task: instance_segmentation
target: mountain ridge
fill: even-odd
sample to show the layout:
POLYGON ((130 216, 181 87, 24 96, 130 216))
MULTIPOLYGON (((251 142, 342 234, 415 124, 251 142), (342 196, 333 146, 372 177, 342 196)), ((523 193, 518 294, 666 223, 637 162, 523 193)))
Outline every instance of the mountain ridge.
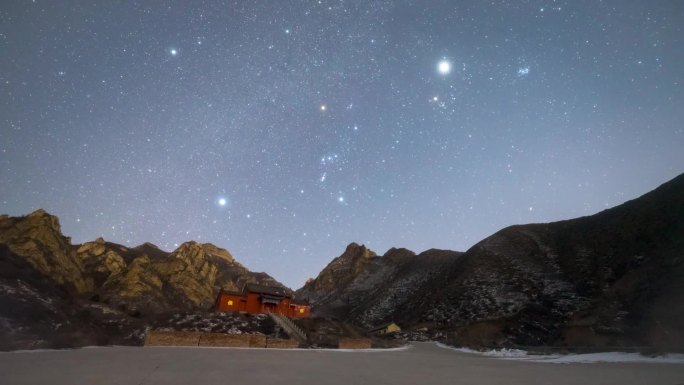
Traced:
POLYGON ((149 243, 130 248, 98 238, 94 241, 71 245, 71 239, 62 234, 59 219, 40 209, 25 216, 19 217, 0 216, 0 314, 0 349, 74 346, 111 343, 124 344, 140 344, 144 328, 180 313, 203 313, 211 308, 220 290, 238 290, 248 283, 285 287, 268 274, 251 272, 234 259, 228 251, 208 243, 187 242, 170 252, 166 252, 149 243))
MULTIPOLYGON (((390 248, 382 257, 361 244, 350 243, 343 252, 293 294, 299 299, 310 301, 315 314, 367 327, 394 320, 410 331, 427 330, 421 338, 446 339, 456 345, 483 346, 513 346, 526 345, 653 346, 673 350, 684 350, 684 332, 678 329, 684 314, 684 253, 684 174, 639 197, 589 216, 553 222, 507 226, 462 252, 432 248, 418 254, 405 248, 390 248)), ((0 304, 1 346, 52 346, 51 339, 82 335, 83 344, 104 343, 101 334, 139 333, 131 329, 136 320, 177 312, 209 310, 219 290, 239 290, 246 282, 285 287, 268 274, 251 272, 234 259, 230 252, 209 243, 185 242, 173 251, 164 251, 149 242, 131 248, 101 239, 74 245, 62 232, 58 218, 40 209, 21 217, 0 216, 0 304), (32 340, 44 341, 37 345, 30 344, 32 340)))
MULTIPOLYGON (((265 273, 253 273, 237 262, 229 252, 210 243, 199 243, 195 241, 187 241, 170 252, 163 251, 153 244, 145 243, 132 248, 106 241, 101 237, 93 241, 71 245, 71 239, 62 235, 59 219, 41 208, 23 217, 3 216, 0 220, 0 243, 7 245, 12 252, 24 258, 33 268, 71 290, 76 296, 89 296, 96 295, 114 300, 118 296, 128 297, 128 304, 144 292, 155 297, 157 302, 164 300, 159 294, 150 292, 168 285, 185 294, 172 300, 188 306, 205 306, 211 304, 220 289, 237 290, 246 283, 262 283, 285 287, 265 273), (139 276, 144 271, 147 277, 139 276)), ((154 303, 140 304, 149 311, 161 310, 154 303)))
MULTIPOLYGON (((593 215, 554 222, 509 226, 480 241, 465 252, 451 255, 435 266, 421 266, 423 273, 412 272, 417 284, 406 284, 407 276, 395 275, 400 264, 385 263, 383 269, 369 267, 364 272, 345 276, 342 284, 327 282, 327 287, 338 287, 333 293, 317 286, 319 278, 311 280, 295 293, 314 303, 314 311, 366 326, 394 320, 410 328, 428 326, 443 337, 447 335, 455 344, 504 346, 517 345, 651 345, 680 349, 684 348, 684 336, 677 326, 677 320, 684 316, 684 289, 678 282, 684 278, 684 174, 639 197, 593 215), (385 297, 376 297, 378 292, 386 292, 385 297)), ((327 275, 332 263, 320 272, 327 275)))

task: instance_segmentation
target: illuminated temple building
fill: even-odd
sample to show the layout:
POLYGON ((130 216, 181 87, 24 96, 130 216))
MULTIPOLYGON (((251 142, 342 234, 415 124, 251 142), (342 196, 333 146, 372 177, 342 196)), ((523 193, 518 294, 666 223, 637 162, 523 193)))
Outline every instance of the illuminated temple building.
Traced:
POLYGON ((305 318, 310 316, 310 308, 308 304, 294 302, 292 296, 288 290, 279 287, 248 284, 243 287, 242 292, 235 292, 221 291, 216 299, 215 310, 222 312, 228 312, 232 311, 245 312, 254 314, 267 313, 274 313, 289 317, 300 318, 305 318))

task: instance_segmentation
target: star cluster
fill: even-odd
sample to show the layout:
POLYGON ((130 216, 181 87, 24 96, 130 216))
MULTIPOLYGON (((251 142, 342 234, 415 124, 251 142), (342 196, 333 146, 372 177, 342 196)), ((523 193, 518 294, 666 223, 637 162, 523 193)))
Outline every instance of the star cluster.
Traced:
POLYGON ((502 227, 517 223, 552 221, 590 214, 633 198, 684 171, 684 124, 684 8, 676 1, 552 1, 433 1, 320 1, 292 2, 128 2, 116 5, 106 1, 76 2, 68 6, 50 1, 6 1, 0 9, 0 212, 19 216, 41 207, 61 217, 63 231, 78 243, 99 237, 132 246, 149 241, 169 250, 190 239, 225 247, 250 269, 267 272, 295 288, 319 271, 351 241, 363 243, 380 253, 393 246, 421 251, 431 247, 464 250, 502 227))

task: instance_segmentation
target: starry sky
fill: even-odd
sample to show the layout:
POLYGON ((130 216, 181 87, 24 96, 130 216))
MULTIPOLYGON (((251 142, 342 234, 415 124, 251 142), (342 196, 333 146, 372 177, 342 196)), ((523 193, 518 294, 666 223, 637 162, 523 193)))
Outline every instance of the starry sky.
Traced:
POLYGON ((267 272, 294 289, 317 273, 351 241, 362 243, 381 254, 391 247, 405 247, 418 252, 431 248, 463 250, 510 224, 553 221, 592 214, 641 195, 684 171, 684 1, 376 1, 233 1, 70 2, 5 0, 0 3, 0 213, 23 215, 41 207, 60 218, 63 232, 79 243, 100 237, 132 247, 148 240, 168 251, 187 240, 210 242, 227 249, 250 270, 267 272))

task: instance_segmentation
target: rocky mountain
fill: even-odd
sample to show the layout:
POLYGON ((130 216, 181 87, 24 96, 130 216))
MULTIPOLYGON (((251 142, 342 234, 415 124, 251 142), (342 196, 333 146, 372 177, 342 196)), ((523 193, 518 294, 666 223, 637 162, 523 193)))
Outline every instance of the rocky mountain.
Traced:
POLYGON ((669 350, 684 350, 684 330, 680 327, 684 314, 684 174, 643 196, 592 216, 552 223, 510 226, 480 242, 464 253, 431 250, 415 256, 409 251, 392 249, 381 258, 362 246, 351 244, 341 256, 335 259, 313 280, 297 291, 298 296, 309 299, 318 313, 332 315, 358 324, 369 325, 394 320, 409 328, 428 325, 430 329, 446 333, 454 344, 490 345, 653 346, 669 350))
POLYGON ((413 294, 426 285, 430 285, 439 278, 441 272, 448 267, 450 262, 463 254, 459 252, 431 249, 418 255, 407 249, 391 249, 383 256, 378 256, 364 246, 353 243, 348 245, 344 253, 335 259, 324 268, 316 279, 310 280, 296 292, 296 297, 308 300, 318 315, 342 319, 367 327, 381 322, 403 318, 403 312, 413 312, 412 307, 413 294))
MULTIPOLYGON (((457 345, 484 346, 554 345, 561 346, 647 346, 665 350, 684 351, 684 241, 684 174, 643 196, 592 216, 551 223, 510 226, 494 234, 464 252, 433 249, 417 254, 405 249, 391 249, 381 257, 362 245, 352 244, 295 294, 299 299, 309 300, 316 314, 366 327, 394 320, 415 338, 445 338, 457 345)), ((271 330, 259 319, 206 313, 220 289, 234 290, 247 283, 283 286, 266 274, 251 272, 237 262, 230 253, 211 244, 188 242, 169 253, 149 243, 130 248, 100 239, 75 246, 61 232, 58 219, 41 209, 23 217, 0 216, 0 349, 42 348, 110 344, 138 344, 146 327, 177 327, 219 331, 271 330)))
POLYGON ((105 241, 101 238, 81 245, 72 245, 70 239, 62 235, 59 220, 41 209, 23 217, 0 216, 0 327, 0 347, 36 347, 63 346, 59 339, 69 340, 76 344, 98 344, 105 340, 113 340, 119 343, 136 340, 136 336, 122 336, 123 330, 129 333, 145 324, 145 320, 162 319, 164 314, 199 311, 210 309, 220 289, 237 290, 247 283, 285 287, 267 274, 251 272, 236 261, 229 252, 210 244, 186 242, 169 254, 148 243, 132 248, 105 241))

